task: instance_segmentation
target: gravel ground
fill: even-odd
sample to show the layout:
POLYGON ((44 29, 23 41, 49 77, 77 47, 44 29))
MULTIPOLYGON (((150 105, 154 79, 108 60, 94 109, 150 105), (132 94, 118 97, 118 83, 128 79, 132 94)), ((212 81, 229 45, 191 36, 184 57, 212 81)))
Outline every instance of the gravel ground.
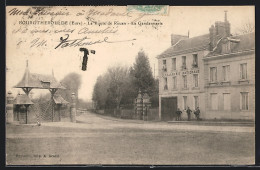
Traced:
MULTIPOLYGON (((198 126, 189 125, 189 129, 176 128, 180 125, 169 124, 160 122, 149 123, 116 121, 107 119, 88 113, 78 117, 79 122, 75 124, 67 122, 63 123, 59 122, 55 123, 46 123, 41 126, 29 125, 6 125, 6 161, 8 165, 24 165, 77 164, 85 165, 86 164, 105 164, 109 165, 114 164, 133 165, 205 165, 212 164, 233 165, 254 164, 254 139, 255 141, 253 127, 239 127, 234 131, 233 127, 225 126, 224 130, 204 130, 198 129, 198 126)), ((200 125, 199 127, 209 128, 200 125)))

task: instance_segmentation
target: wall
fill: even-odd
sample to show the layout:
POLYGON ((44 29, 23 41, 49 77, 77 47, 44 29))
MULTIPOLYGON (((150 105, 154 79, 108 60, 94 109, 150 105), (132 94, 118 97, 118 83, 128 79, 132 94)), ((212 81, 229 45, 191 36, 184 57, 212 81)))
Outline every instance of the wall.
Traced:
MULTIPOLYGON (((187 96, 187 104, 191 109, 195 109, 194 106, 194 96, 198 96, 199 98, 199 105, 201 112, 201 117, 205 119, 205 105, 204 100, 205 102, 204 95, 205 91, 204 86, 205 82, 204 81, 204 66, 203 59, 206 54, 208 54, 208 50, 204 50, 202 51, 194 52, 170 57, 166 58, 163 58, 158 59, 159 69, 159 117, 161 117, 161 98, 164 97, 170 97, 172 96, 177 97, 178 101, 178 106, 182 111, 183 109, 183 96, 187 96), (194 84, 193 73, 188 73, 187 76, 187 85, 188 89, 184 89, 184 83, 182 75, 184 71, 181 70, 182 62, 182 56, 186 56, 186 61, 187 71, 198 70, 199 70, 198 77, 199 82, 198 84, 198 88, 194 88, 194 84), (177 75, 177 89, 173 89, 173 77, 175 77, 170 74, 174 73, 171 68, 172 68, 172 58, 176 58, 176 69, 178 74, 179 72, 179 75, 177 75), (193 58, 193 54, 198 54, 198 68, 192 68, 193 58), (168 81, 168 90, 164 90, 164 77, 167 77, 168 81), (166 59, 167 67, 167 72, 163 71, 163 60, 164 60, 166 59)), ((184 110, 185 114, 186 116, 186 110, 185 112, 184 110)))
MULTIPOLYGON (((41 122, 51 122, 52 120, 52 114, 51 110, 46 110, 48 111, 44 114, 42 113, 40 117, 39 115, 39 112, 36 112, 36 109, 32 108, 35 106, 29 106, 28 110, 27 119, 27 123, 30 124, 36 123, 38 119, 41 122)), ((26 111, 24 106, 21 106, 19 110, 19 121, 21 124, 25 124, 26 120, 26 111)), ((69 115, 68 110, 64 107, 62 107, 61 110, 61 119, 62 121, 64 117, 65 118, 69 116, 66 115, 69 115)), ((59 121, 59 113, 56 107, 55 109, 53 121, 55 122, 59 121)), ((18 115, 17 117, 18 111, 17 109, 14 109, 14 120, 17 121, 18 121, 18 115)))
POLYGON ((208 119, 255 119, 255 58, 254 53, 252 54, 227 56, 219 59, 213 59, 205 61, 205 79, 206 95, 205 99, 207 116, 208 119), (245 111, 240 109, 241 106, 240 101, 240 92, 249 92, 248 100, 249 106, 249 110, 245 111), (222 84, 221 83, 223 79, 222 68, 225 65, 230 65, 230 83, 226 83, 222 84), (248 82, 239 82, 240 78, 240 64, 247 63, 247 74, 248 82), (210 71, 210 67, 217 67, 217 80, 218 84, 209 84, 210 71), (223 93, 230 93, 231 103, 231 110, 224 110, 223 93), (218 103, 217 110, 212 110, 211 106, 210 93, 216 93, 218 98, 218 103))

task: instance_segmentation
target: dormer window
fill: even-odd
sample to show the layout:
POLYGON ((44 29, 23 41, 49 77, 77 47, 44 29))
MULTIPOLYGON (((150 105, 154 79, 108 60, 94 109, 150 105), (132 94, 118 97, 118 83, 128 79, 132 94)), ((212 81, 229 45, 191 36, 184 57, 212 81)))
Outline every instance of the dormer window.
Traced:
POLYGON ((41 81, 42 86, 45 88, 50 88, 50 82, 45 81, 41 81))
POLYGON ((222 53, 230 53, 231 51, 230 45, 230 41, 227 41, 223 43, 222 46, 222 53))

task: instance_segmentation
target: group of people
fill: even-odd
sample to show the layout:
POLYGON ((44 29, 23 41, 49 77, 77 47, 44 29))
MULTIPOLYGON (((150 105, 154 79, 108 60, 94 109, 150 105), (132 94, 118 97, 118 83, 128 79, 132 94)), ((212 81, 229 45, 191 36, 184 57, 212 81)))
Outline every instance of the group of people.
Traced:
MULTIPOLYGON (((201 120, 200 117, 200 111, 199 107, 196 108, 194 112, 188 107, 187 108, 186 112, 188 117, 188 121, 192 120, 191 119, 191 113, 193 112, 194 113, 197 120, 201 120)), ((182 111, 178 108, 176 112, 177 118, 176 116, 176 121, 182 120, 181 119, 181 117, 182 111)))

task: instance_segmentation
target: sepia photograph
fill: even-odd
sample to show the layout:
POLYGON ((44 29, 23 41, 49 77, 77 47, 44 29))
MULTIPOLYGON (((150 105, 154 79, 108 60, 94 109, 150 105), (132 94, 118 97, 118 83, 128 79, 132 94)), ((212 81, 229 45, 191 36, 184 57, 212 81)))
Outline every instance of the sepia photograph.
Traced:
POLYGON ((6 6, 6 69, 5 158, 6 166, 38 165, 155 165, 255 165, 255 6, 180 6, 158 5, 128 5, 126 6, 6 6))

